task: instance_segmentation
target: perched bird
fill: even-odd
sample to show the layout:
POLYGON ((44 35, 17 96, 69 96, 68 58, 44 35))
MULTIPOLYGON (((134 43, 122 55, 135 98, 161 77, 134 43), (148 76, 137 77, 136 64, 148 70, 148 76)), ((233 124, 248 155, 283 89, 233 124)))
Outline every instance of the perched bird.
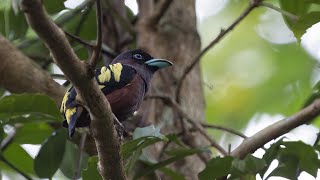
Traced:
MULTIPOLYGON (((172 62, 162 59, 155 59, 150 55, 142 50, 138 49, 125 52, 116 57, 109 66, 104 66, 101 68, 95 70, 95 77, 101 90, 104 94, 111 106, 112 111, 120 122, 124 121, 138 109, 150 85, 150 81, 154 72, 158 70, 172 65, 172 62)), ((76 101, 77 93, 74 87, 71 87, 64 96, 60 110, 63 114, 65 118, 63 125, 64 127, 68 128, 70 139, 73 135, 76 127, 84 127, 90 125, 90 119, 88 111, 80 104, 76 101)))

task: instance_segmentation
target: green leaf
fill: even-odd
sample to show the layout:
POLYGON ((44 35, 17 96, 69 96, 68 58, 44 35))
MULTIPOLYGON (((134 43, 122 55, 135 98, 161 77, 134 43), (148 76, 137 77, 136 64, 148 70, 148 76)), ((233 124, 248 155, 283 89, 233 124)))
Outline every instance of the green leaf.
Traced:
POLYGON ((283 145, 287 148, 283 149, 283 150, 281 154, 284 155, 288 155, 296 157, 299 159, 299 168, 303 171, 305 171, 311 175, 315 177, 317 176, 317 171, 320 164, 320 160, 318 158, 317 154, 312 146, 306 144, 301 141, 296 141, 298 142, 284 142, 283 145))
MULTIPOLYGON (((3 155, 10 163, 15 165, 18 169, 27 174, 35 174, 33 168, 34 162, 32 157, 18 144, 13 142, 3 151, 3 155)), ((7 168, 7 166, 2 164, 2 166, 0 169, 5 168, 7 168)))
MULTIPOLYGON (((0 124, 0 141, 1 143, 4 137, 5 137, 5 133, 1 122, 0 124)), ((0 150, 1 152, 1 148, 0 150)))
POLYGON ((157 128, 153 126, 155 125, 151 125, 146 127, 140 128, 136 128, 133 134, 133 139, 137 139, 141 137, 146 137, 148 136, 157 137, 165 141, 168 141, 168 138, 162 134, 160 132, 160 128, 157 128))
POLYGON ((203 152, 205 150, 201 148, 200 149, 196 148, 194 149, 183 149, 175 150, 175 153, 173 153, 177 156, 172 157, 160 162, 150 166, 143 171, 144 172, 139 172, 135 175, 134 179, 138 179, 139 178, 147 175, 150 174, 156 170, 177 161, 182 159, 188 156, 203 152))
MULTIPOLYGON (((5 94, 6 90, 6 89, 0 86, 0 98, 5 94)), ((0 22, 1 22, 1 21, 0 20, 0 22)))
POLYGON ((59 12, 63 10, 64 8, 65 10, 64 1, 66 0, 53 0, 55 1, 49 0, 45 0, 43 1, 47 12, 50 14, 54 14, 59 12))
POLYGON ((41 178, 51 178, 55 173, 59 167, 62 161, 64 154, 66 141, 67 133, 65 129, 60 129, 55 132, 44 142, 38 154, 35 158, 34 163, 34 169, 37 175, 41 178))
POLYGON ((163 167, 159 169, 159 170, 172 179, 177 180, 185 180, 184 176, 176 171, 170 169, 170 168, 163 167))
POLYGON ((292 1, 284 0, 280 0, 280 5, 283 10, 291 13, 296 15, 298 18, 298 20, 294 20, 284 15, 283 16, 288 26, 293 32, 295 36, 299 41, 301 37, 305 32, 306 32, 306 30, 314 24, 320 21, 320 12, 308 12, 309 8, 310 10, 311 3, 315 3, 303 0, 290 0, 292 1))
POLYGON ((298 164, 299 160, 294 156, 282 156, 281 159, 281 163, 280 161, 278 167, 271 172, 267 178, 274 176, 279 176, 284 177, 290 179, 297 179, 297 178, 299 174, 299 169, 298 164))
POLYGON ((278 149, 277 153, 273 153, 278 155, 276 157, 279 161, 279 165, 268 177, 282 175, 280 176, 286 177, 290 179, 293 179, 297 177, 301 171, 304 171, 315 177, 317 176, 317 172, 320 164, 320 161, 315 150, 312 146, 306 144, 300 141, 296 141, 298 142, 287 142, 277 143, 278 149))
POLYGON ((241 177, 245 175, 255 175, 260 171, 266 167, 266 164, 264 160, 262 159, 257 158, 252 155, 248 155, 242 160, 236 159, 232 162, 231 173, 231 177, 233 178, 237 177, 241 177))
POLYGON ((230 173, 232 162, 234 158, 229 156, 225 156, 227 157, 217 157, 210 160, 207 164, 205 169, 198 174, 200 180, 210 180, 225 176, 226 176, 230 173))
POLYGON ((7 38, 10 40, 14 40, 19 38, 23 38, 24 37, 26 33, 28 28, 28 24, 27 23, 24 15, 23 12, 17 12, 19 13, 15 14, 12 8, 9 13, 9 34, 7 34, 7 38))
MULTIPOLYGON (((66 146, 66 147, 63 159, 59 169, 61 170, 64 175, 70 179, 72 179, 74 175, 77 168, 76 163, 79 160, 79 156, 80 152, 77 146, 71 142, 67 141, 66 146)), ((88 162, 88 155, 84 152, 82 157, 81 166, 81 170, 85 168, 87 166, 88 162)), ((81 175, 80 173, 79 175, 81 175)), ((78 178, 80 178, 79 176, 78 178)))
POLYGON ((313 12, 300 16, 299 20, 296 22, 291 22, 289 23, 290 28, 293 32, 294 33, 296 38, 299 39, 300 39, 303 34, 307 32, 305 31, 312 26, 320 21, 320 12, 313 12))
POLYGON ((21 94, 19 95, 12 95, 3 97, 0 101, 0 119, 6 124, 11 124, 19 122, 23 123, 28 122, 36 122, 59 121, 63 121, 62 117, 53 100, 47 96, 38 94, 21 94))
POLYGON ((99 173, 97 168, 98 158, 97 156, 93 156, 95 157, 90 157, 88 160, 88 168, 86 170, 82 171, 82 179, 85 180, 98 180, 102 179, 102 178, 99 173))
POLYGON ((283 138, 282 138, 275 143, 271 145, 269 149, 267 149, 267 150, 263 156, 263 158, 262 158, 266 163, 267 166, 262 170, 259 172, 261 176, 262 177, 263 177, 268 169, 268 168, 273 161, 274 160, 276 159, 278 155, 280 150, 280 146, 283 142, 283 138))
POLYGON ((49 125, 44 123, 32 123, 28 124, 25 124, 21 127, 17 128, 15 137, 14 141, 19 144, 40 144, 51 135, 54 129, 49 125))

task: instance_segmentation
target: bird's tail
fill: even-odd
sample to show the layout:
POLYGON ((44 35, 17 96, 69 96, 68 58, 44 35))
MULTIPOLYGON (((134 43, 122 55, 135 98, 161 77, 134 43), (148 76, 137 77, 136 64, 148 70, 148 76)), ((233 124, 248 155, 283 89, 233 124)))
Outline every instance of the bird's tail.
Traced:
POLYGON ((66 109, 65 113, 66 121, 65 126, 67 122, 67 124, 69 135, 69 136, 71 139, 75 131, 77 121, 80 113, 81 113, 82 109, 83 108, 79 106, 75 106, 75 107, 67 109, 66 109))

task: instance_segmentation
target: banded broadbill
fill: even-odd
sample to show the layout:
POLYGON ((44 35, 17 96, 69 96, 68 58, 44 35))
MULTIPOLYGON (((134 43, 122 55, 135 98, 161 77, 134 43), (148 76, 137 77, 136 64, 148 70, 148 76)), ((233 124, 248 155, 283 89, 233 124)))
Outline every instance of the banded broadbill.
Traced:
MULTIPOLYGON (((172 65, 172 62, 162 59, 156 59, 142 50, 138 49, 125 52, 116 57, 109 66, 104 66, 101 68, 95 70, 95 77, 101 90, 104 94, 111 106, 112 111, 120 122, 124 121, 136 111, 138 110, 150 85, 150 81, 154 72, 158 70, 172 65)), ((77 102, 77 93, 74 87, 72 87, 66 92, 60 109, 65 118, 63 126, 68 128, 70 139, 73 135, 76 127, 82 127, 90 125, 90 118, 87 110, 82 105, 77 102)))

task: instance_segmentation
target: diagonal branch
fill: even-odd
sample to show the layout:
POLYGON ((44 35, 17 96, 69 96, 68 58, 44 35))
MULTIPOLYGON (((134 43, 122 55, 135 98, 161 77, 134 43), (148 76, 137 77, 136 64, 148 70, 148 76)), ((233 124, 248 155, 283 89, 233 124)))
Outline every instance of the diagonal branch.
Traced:
POLYGON ((265 144, 272 140, 281 136, 295 128, 302 125, 310 122, 311 121, 320 114, 320 99, 317 99, 310 105, 290 117, 286 118, 271 125, 258 132, 254 135, 244 140, 231 154, 232 156, 240 158, 244 158, 247 154, 252 153, 263 146, 265 144))
POLYGON ((21 4, 26 17, 29 24, 38 35, 44 42, 52 54, 54 60, 74 86, 79 96, 79 98, 90 114, 91 122, 90 129, 96 144, 99 160, 99 168, 101 176, 105 179, 120 179, 118 180, 126 179, 123 166, 122 158, 120 154, 120 144, 117 133, 114 126, 110 105, 105 97, 100 90, 96 81, 93 77, 91 68, 88 68, 88 63, 80 60, 75 54, 66 38, 64 33, 49 17, 47 13, 46 13, 42 4, 42 0, 23 0, 21 4))
POLYGON ((94 69, 97 63, 100 56, 100 54, 102 43, 102 19, 101 4, 101 0, 96 0, 97 11, 96 12, 97 30, 97 35, 96 46, 94 47, 92 55, 89 61, 89 63, 92 67, 94 69))
POLYGON ((221 29, 221 30, 218 36, 207 46, 197 55, 191 63, 191 64, 187 66, 183 72, 181 77, 179 81, 178 82, 178 86, 176 90, 176 99, 179 103, 180 95, 181 91, 183 82, 184 81, 186 77, 195 66, 201 59, 201 58, 207 51, 213 47, 226 35, 232 30, 253 10, 258 7, 263 0, 252 0, 252 1, 242 14, 226 29, 221 29))
POLYGON ((145 99, 151 99, 151 98, 155 99, 159 99, 163 100, 163 102, 171 106, 179 114, 184 118, 181 119, 184 119, 189 123, 201 134, 211 143, 211 146, 215 147, 220 153, 224 155, 228 155, 228 152, 221 147, 217 142, 208 135, 202 127, 201 125, 200 125, 191 118, 188 114, 183 111, 179 104, 170 97, 171 96, 165 95, 150 95, 145 97, 147 98, 145 99))
POLYGON ((248 138, 247 136, 240 132, 234 129, 230 128, 217 125, 208 124, 204 123, 201 123, 201 125, 205 128, 209 128, 221 130, 232 134, 236 135, 245 139, 248 138))

